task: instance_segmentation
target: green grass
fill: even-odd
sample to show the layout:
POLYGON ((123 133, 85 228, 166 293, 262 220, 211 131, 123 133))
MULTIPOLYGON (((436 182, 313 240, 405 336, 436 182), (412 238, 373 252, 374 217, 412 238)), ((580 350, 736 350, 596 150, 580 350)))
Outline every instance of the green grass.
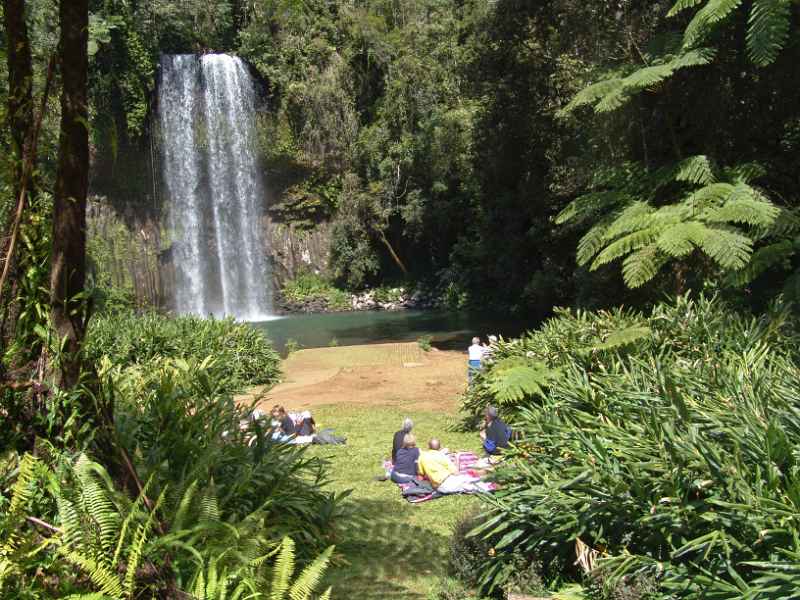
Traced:
POLYGON ((381 473, 381 462, 391 451, 392 436, 407 415, 415 421, 414 433, 421 447, 432 436, 439 437, 448 448, 477 451, 480 446, 477 435, 449 431, 456 416, 438 412, 404 411, 398 408, 379 406, 336 406, 314 408, 314 414, 320 428, 333 427, 339 435, 347 436, 347 446, 311 447, 310 452, 331 458, 332 490, 354 489, 346 503, 347 516, 338 525, 336 554, 338 558, 329 570, 328 583, 334 586, 334 599, 424 598, 437 577, 444 573, 453 525, 463 512, 478 502, 476 498, 464 496, 448 497, 417 505, 410 504, 401 498, 397 486, 390 482, 373 481, 374 476, 381 473))

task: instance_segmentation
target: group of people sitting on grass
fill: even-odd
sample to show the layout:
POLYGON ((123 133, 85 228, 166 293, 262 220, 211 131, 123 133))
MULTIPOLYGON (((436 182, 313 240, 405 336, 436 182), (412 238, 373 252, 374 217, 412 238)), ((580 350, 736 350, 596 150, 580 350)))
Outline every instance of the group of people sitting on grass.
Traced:
MULTIPOLYGON (((413 423, 410 418, 405 418, 401 429, 394 434, 392 450, 392 466, 388 476, 394 483, 403 484, 414 482, 419 478, 427 479, 435 491, 441 494, 472 493, 483 491, 479 478, 460 472, 448 455, 447 449, 443 449, 438 438, 430 438, 427 450, 422 451, 417 447, 416 438, 412 433, 413 423)), ((499 417, 495 407, 487 406, 484 415, 484 426, 480 433, 487 459, 483 466, 490 466, 490 457, 497 457, 509 444, 511 433, 510 429, 499 417)))
MULTIPOLYGON (((297 412, 287 412, 283 406, 275 405, 270 411, 268 424, 264 423, 260 426, 266 428, 269 438, 274 441, 289 444, 344 444, 347 439, 336 435, 333 429, 323 429, 319 432, 314 419, 309 411, 297 412)), ((262 419, 266 419, 266 415, 260 410, 256 409, 250 415, 249 419, 242 421, 239 426, 244 429, 250 428, 250 421, 262 423, 262 419)), ((250 441, 251 445, 256 440, 255 436, 250 441)))

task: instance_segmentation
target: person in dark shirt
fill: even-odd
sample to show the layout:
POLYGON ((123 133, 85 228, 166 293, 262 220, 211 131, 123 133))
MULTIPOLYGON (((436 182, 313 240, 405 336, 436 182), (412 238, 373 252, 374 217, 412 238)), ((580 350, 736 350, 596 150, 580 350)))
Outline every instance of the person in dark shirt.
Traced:
POLYGON ((483 446, 487 453, 492 455, 496 455, 500 453, 502 449, 508 448, 510 437, 510 429, 498 416, 497 409, 492 406, 487 406, 484 415, 484 428, 481 432, 481 437, 483 441, 483 446))
POLYGON ((288 415, 283 406, 275 405, 271 411, 272 420, 275 431, 274 438, 276 437, 282 440, 287 439, 296 433, 296 427, 294 422, 290 416, 288 415))
POLYGON ((392 462, 393 464, 396 459, 397 451, 404 446, 403 445, 404 436, 410 433, 413 427, 413 421, 409 418, 405 418, 403 422, 401 430, 394 433, 391 456, 392 462))
POLYGON ((416 445, 415 437, 411 434, 405 434, 402 447, 397 451, 393 469, 390 476, 391 480, 396 483, 408 483, 416 477, 417 473, 417 463, 419 459, 420 452, 416 445))

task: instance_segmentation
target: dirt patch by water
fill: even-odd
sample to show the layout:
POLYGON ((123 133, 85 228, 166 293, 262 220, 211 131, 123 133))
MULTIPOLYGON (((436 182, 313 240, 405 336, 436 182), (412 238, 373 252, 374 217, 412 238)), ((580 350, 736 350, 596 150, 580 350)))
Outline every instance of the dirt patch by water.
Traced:
POLYGON ((466 355, 459 352, 434 350, 424 353, 416 343, 397 343, 310 349, 295 352, 283 362, 284 381, 270 391, 256 390, 238 399, 243 401, 260 396, 259 406, 266 410, 274 404, 280 404, 291 410, 307 409, 316 406, 342 404, 369 404, 379 406, 400 406, 423 410, 456 411, 459 398, 466 386, 466 355))

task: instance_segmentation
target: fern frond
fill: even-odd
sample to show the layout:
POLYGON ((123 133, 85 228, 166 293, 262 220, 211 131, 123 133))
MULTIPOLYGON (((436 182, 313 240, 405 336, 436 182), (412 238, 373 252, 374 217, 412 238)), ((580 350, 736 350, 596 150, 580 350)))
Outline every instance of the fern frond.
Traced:
POLYGON ((195 600, 206 600, 206 588, 205 571, 201 566, 198 570, 196 578, 192 587, 192 595, 195 600))
POLYGON ((650 89, 672 76, 676 71, 690 67, 708 65, 713 59, 715 54, 713 50, 708 48, 697 48, 685 52, 662 63, 648 66, 635 71, 614 85, 607 94, 598 100, 594 107, 595 112, 601 113, 613 111, 624 105, 633 95, 646 89, 650 89))
POLYGON ((561 225, 573 220, 580 222, 595 215, 599 212, 630 202, 631 198, 623 193, 616 190, 593 192, 581 196, 572 201, 560 212, 554 218, 554 223, 561 225))
POLYGON ((748 162, 729 167, 722 170, 722 174, 724 179, 733 183, 743 183, 748 184, 754 180, 759 179, 765 176, 767 172, 764 166, 755 162, 748 162))
POLYGON ((755 189, 744 183, 737 183, 724 205, 711 211, 705 218, 708 222, 731 223, 740 223, 756 227, 769 228, 774 224, 781 210, 769 201, 765 196, 755 189))
POLYGON ((529 396, 544 396, 547 387, 559 379, 561 375, 559 371, 551 369, 542 363, 532 363, 511 358, 497 363, 492 370, 489 379, 489 386, 495 398, 501 403, 518 402, 529 396))
POLYGON ((691 214, 699 216, 704 210, 722 205, 733 192, 734 186, 728 183, 712 183, 701 188, 693 192, 685 199, 685 203, 691 211, 691 214))
POLYGON ((747 36, 748 53, 753 63, 759 66, 766 66, 774 62, 780 52, 785 46, 788 39, 791 23, 791 0, 754 0, 749 17, 747 36))
POLYGON ((579 241, 577 247, 576 260, 578 265, 583 266, 589 263, 602 248, 604 244, 604 239, 605 233, 608 227, 613 220, 610 216, 593 226, 579 241))
POLYGON ((131 549, 127 557, 127 567, 123 584, 124 591, 127 598, 132 598, 134 593, 135 579, 136 571, 141 562, 144 550, 144 546, 150 531, 154 523, 166 492, 166 487, 159 496, 150 512, 146 521, 137 530, 132 541, 131 549))
POLYGON ((674 178, 677 181, 681 181, 699 185, 707 185, 715 182, 716 178, 713 166, 709 158, 704 155, 696 155, 683 160, 677 165, 677 169, 674 178))
POLYGON ((708 0, 706 4, 697 12, 687 27, 684 33, 684 48, 692 48, 702 41, 713 31, 715 27, 741 5, 742 0, 708 0))
POLYGON ((90 558, 84 556, 78 552, 70 550, 61 550, 68 561, 82 569, 89 577, 94 584, 99 588, 102 593, 109 595, 116 599, 121 598, 123 594, 122 586, 116 572, 90 558))
POLYGON ((753 253, 747 266, 740 270, 733 273, 730 277, 730 281, 733 285, 740 286, 744 286, 752 282, 762 274, 771 268, 778 266, 788 266, 788 261, 796 252, 795 245, 791 242, 787 240, 783 240, 758 249, 753 253))
POLYGON ((34 455, 25 453, 19 461, 17 477, 15 482, 11 489, 11 500, 7 512, 6 519, 14 518, 23 514, 26 506, 30 504, 36 492, 36 488, 33 484, 40 462, 34 455))
POLYGON ((603 79, 584 88, 574 96, 572 100, 559 112, 559 116, 563 116, 573 111, 578 107, 586 105, 593 104, 622 86, 622 78, 616 77, 603 79))
POLYGON ((216 521, 220 521, 220 515, 218 499, 216 494, 212 493, 202 497, 199 503, 199 520, 216 521))
POLYGON ((630 204, 618 214, 614 221, 604 233, 604 240, 611 240, 625 234, 629 234, 653 225, 652 216, 657 210, 645 202, 638 201, 630 204))
POLYGON ((672 17, 687 9, 692 8, 703 2, 703 0, 678 0, 675 5, 671 8, 667 14, 668 17, 672 17))
POLYGON ((111 564, 117 566, 118 562, 128 537, 128 532, 133 521, 140 516, 144 501, 149 491, 153 478, 152 474, 143 487, 143 488, 130 508, 127 515, 123 521, 120 527, 117 543, 113 556, 111 564))
POLYGON ((294 541, 287 536, 283 540, 274 567, 274 573, 270 590, 270 600, 285 600, 285 595, 289 587, 289 582, 294 570, 295 564, 294 541))
POLYGON ((631 288, 637 288, 653 279, 665 262, 664 256, 658 250, 655 244, 652 244, 636 251, 627 256, 623 262, 623 278, 627 286, 631 288))
POLYGON ((315 591, 325 573, 333 551, 334 547, 330 546, 309 565, 303 570, 289 591, 289 596, 290 600, 310 600, 312 595, 315 591))
POLYGON ((636 250, 652 244, 658 237, 661 231, 661 227, 649 227, 645 229, 631 233, 613 242, 600 252, 592 263, 591 270, 595 270, 602 266, 620 258, 636 250))
POLYGON ((670 256, 678 258, 684 257, 690 254, 696 247, 693 240, 702 234, 703 225, 697 222, 691 221, 676 224, 665 229, 657 239, 656 244, 659 249, 670 256))
POLYGON ((748 262, 752 254, 752 241, 747 237, 732 230, 721 228, 704 228, 704 232, 694 238, 695 243, 716 262, 724 268, 736 270, 743 268, 748 262))
POLYGON ((182 529, 185 525, 184 521, 193 503, 194 498, 198 485, 198 480, 194 480, 186 489, 183 494, 179 503, 173 519, 172 526, 173 531, 182 529))
POLYGON ((319 600, 329 600, 331 599, 332 589, 330 586, 320 597, 319 600))

